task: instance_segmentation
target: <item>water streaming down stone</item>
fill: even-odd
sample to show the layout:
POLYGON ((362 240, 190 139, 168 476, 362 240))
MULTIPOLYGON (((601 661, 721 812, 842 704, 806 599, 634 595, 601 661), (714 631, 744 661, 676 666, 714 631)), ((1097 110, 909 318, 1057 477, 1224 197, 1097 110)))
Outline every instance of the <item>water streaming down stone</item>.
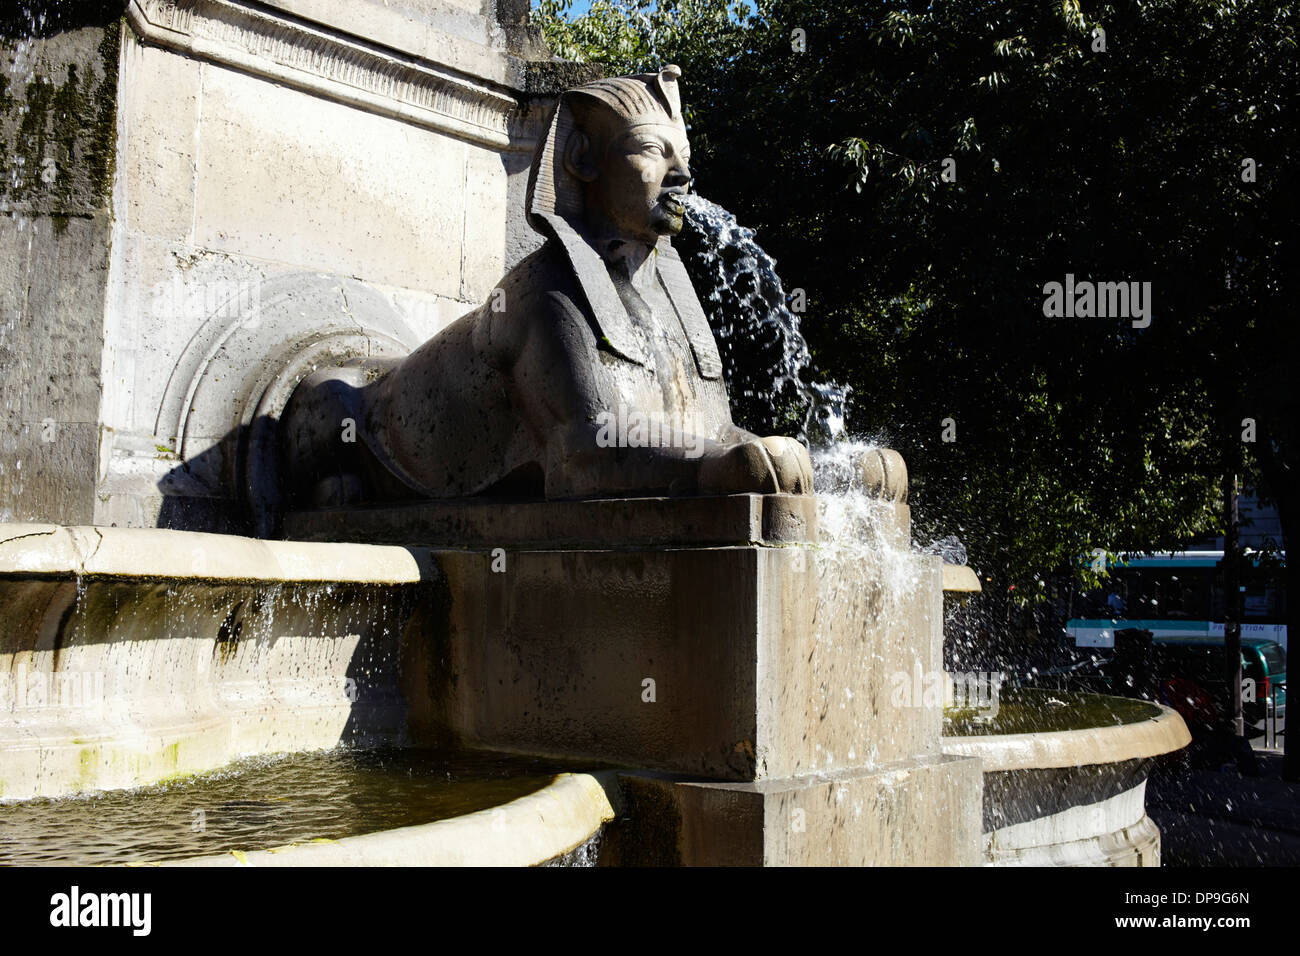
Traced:
MULTIPOLYGON (((687 202, 687 229, 677 241, 719 344, 735 418, 739 424, 761 433, 794 431, 809 446, 818 496, 819 548, 815 560, 821 574, 836 566, 832 580, 853 581, 852 592, 835 595, 847 607, 861 598, 887 629, 900 629, 921 580, 914 554, 918 551, 941 554, 946 562, 965 563, 964 547, 954 535, 921 549, 893 532, 898 526, 893 503, 872 495, 864 488, 861 461, 878 443, 849 437, 844 412, 849 388, 833 382, 809 382, 813 369, 811 354, 773 260, 755 240, 754 231, 739 224, 732 213, 702 197, 690 196, 687 202)), ((849 700, 818 700, 819 707, 848 707, 849 700)), ((917 656, 913 665, 925 671, 931 664, 917 656)), ((874 761, 875 740, 866 758, 874 761)), ((819 629, 818 640, 829 637, 819 629)))
POLYGON ((823 561, 853 560, 871 554, 869 581, 862 582, 886 619, 903 606, 918 583, 909 541, 900 541, 889 531, 896 526, 892 504, 868 494, 862 483, 861 458, 877 444, 847 437, 844 407, 850 388, 833 382, 807 382, 813 369, 811 353, 802 333, 800 315, 792 310, 773 258, 756 242, 754 230, 740 225, 733 214, 707 199, 694 195, 687 197, 687 229, 677 241, 720 347, 734 416, 739 424, 764 434, 794 431, 810 448, 819 503, 819 527, 823 561))

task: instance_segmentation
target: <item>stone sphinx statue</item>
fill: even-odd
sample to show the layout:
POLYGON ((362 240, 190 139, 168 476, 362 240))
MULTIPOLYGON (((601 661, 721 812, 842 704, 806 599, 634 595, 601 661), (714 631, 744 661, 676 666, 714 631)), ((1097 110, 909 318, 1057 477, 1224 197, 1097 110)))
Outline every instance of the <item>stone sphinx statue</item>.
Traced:
POLYGON ((807 448, 789 437, 758 437, 733 424, 716 343, 689 278, 670 240, 683 229, 683 198, 691 184, 689 145, 681 111, 677 66, 658 73, 599 80, 564 92, 532 165, 527 199, 529 223, 548 238, 543 246, 509 272, 482 306, 462 317, 402 360, 361 359, 313 373, 296 388, 281 418, 282 449, 299 503, 325 506, 360 502, 502 494, 555 498, 673 494, 812 493, 813 479, 807 448), (346 419, 355 423, 355 441, 342 440, 346 419))

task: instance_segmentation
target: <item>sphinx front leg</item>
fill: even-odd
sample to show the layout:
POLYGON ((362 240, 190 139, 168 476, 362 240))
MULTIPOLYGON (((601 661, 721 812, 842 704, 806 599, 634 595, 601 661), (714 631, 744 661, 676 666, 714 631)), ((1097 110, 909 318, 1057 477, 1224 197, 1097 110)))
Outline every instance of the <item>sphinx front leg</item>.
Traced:
POLYGON ((544 469, 546 498, 572 498, 614 494, 635 496, 661 494, 691 494, 698 491, 701 462, 712 454, 711 443, 693 436, 673 436, 659 444, 651 446, 630 446, 607 433, 601 426, 580 421, 572 423, 558 423, 551 428, 544 469))
POLYGON ((286 490, 290 504, 299 507, 332 507, 355 504, 363 495, 357 459, 356 424, 359 417, 358 398, 363 376, 357 368, 331 367, 315 371, 295 389, 280 418, 280 437, 282 454, 287 465, 286 490))
POLYGON ((702 458, 699 479, 699 490, 703 493, 721 494, 738 493, 774 493, 813 494, 813 474, 807 450, 798 440, 778 436, 764 438, 752 437, 727 444, 715 445, 710 454, 702 458))
POLYGON ((725 430, 721 449, 730 462, 720 462, 710 467, 703 480, 708 487, 730 487, 743 482, 743 474, 757 470, 759 459, 765 458, 771 470, 774 486, 770 491, 797 494, 812 494, 814 490, 814 476, 807 447, 796 439, 782 436, 761 437, 732 424, 725 430))

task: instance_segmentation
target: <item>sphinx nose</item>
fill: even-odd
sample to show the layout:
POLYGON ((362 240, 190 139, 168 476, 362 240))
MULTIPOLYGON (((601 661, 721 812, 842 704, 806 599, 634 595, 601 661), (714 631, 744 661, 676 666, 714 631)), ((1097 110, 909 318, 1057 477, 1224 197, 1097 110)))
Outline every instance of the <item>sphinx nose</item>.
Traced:
POLYGON ((665 185, 671 188, 678 187, 689 187, 692 179, 691 174, 687 166, 683 163, 679 162, 672 167, 666 176, 664 181, 665 185))

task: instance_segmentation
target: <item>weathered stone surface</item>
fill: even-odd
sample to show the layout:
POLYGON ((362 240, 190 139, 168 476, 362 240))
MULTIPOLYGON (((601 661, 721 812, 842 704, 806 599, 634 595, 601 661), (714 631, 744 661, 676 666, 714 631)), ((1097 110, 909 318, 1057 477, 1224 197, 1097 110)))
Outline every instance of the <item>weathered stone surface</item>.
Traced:
POLYGON ((240 320, 212 335, 228 290, 254 302, 287 274, 313 275, 324 288, 357 281, 391 300, 391 313, 416 334, 404 351, 439 331, 487 293, 506 262, 508 177, 526 169, 546 97, 524 93, 524 57, 536 54, 521 7, 369 0, 347 5, 295 0, 252 6, 217 0, 181 4, 155 0, 121 2, 54 3, 31 0, 32 22, 7 13, 0 26, 0 201, 13 214, 0 221, 0 295, 10 348, 0 347, 10 416, 0 458, 0 513, 15 518, 246 530, 257 523, 239 480, 212 490, 210 476, 235 476, 243 439, 236 421, 216 436, 205 421, 191 471, 181 474, 176 389, 204 380, 191 355, 201 344, 211 387, 223 352, 244 364, 235 390, 292 368, 349 319, 361 341, 388 334, 389 321, 369 329, 345 310, 297 316, 280 343, 242 334, 240 320))
MULTIPOLYGON (((506 31, 484 11, 492 9, 478 0, 403 0, 396 2, 381 0, 354 0, 344 5, 330 0, 269 0, 269 5, 353 35, 497 82, 509 83, 512 65, 505 54, 509 52, 506 31)), ((520 49, 519 53, 536 55, 542 51, 520 49)))
POLYGON ((115 244, 114 254, 137 280, 119 287, 120 298, 109 314, 109 333, 105 352, 107 388, 102 413, 110 443, 94 519, 97 523, 173 527, 242 532, 250 530, 246 460, 248 433, 262 402, 283 376, 303 375, 313 361, 336 360, 355 352, 403 354, 439 319, 439 300, 410 294, 400 296, 350 280, 299 272, 266 273, 267 263, 192 253, 191 247, 125 234, 115 244), (178 509, 208 504, 212 513, 202 520, 196 513, 178 521, 178 509), (279 368, 268 368, 260 359, 268 354, 294 356, 279 368), (204 304, 206 293, 215 293, 211 315, 204 304))
POLYGON ((173 531, 11 524, 0 526, 0 613, 9 624, 0 636, 0 798, 17 798, 136 786, 179 775, 216 769, 239 756, 356 745, 399 745, 409 740, 398 670, 404 647, 421 647, 427 634, 445 628, 445 601, 428 553, 401 548, 290 543, 173 531))
MULTIPOLYGON (((813 477, 806 447, 789 437, 758 437, 733 424, 715 338, 670 238, 682 230, 689 155, 675 65, 656 73, 596 81, 563 93, 534 159, 527 198, 528 221, 549 240, 496 284, 486 302, 400 361, 322 369, 303 381, 283 415, 284 470, 298 504, 371 504, 407 498, 454 498, 493 493, 552 499, 675 493, 812 493, 813 477), (336 422, 354 420, 361 433, 356 441, 340 440, 336 422)), ((898 476, 877 482, 893 498, 898 476)), ((488 278, 466 274, 467 292, 488 278)))
POLYGON ((4 471, 0 476, 0 517, 9 520, 41 519, 50 514, 59 515, 69 520, 90 521, 92 516, 95 474, 93 470, 98 452, 99 432, 92 423, 56 418, 48 412, 40 418, 26 418, 0 439, 4 471))
POLYGON ((871 770, 846 771, 748 783, 693 782, 642 774, 622 774, 619 779, 626 809, 606 836, 603 861, 612 865, 761 866, 971 866, 980 863, 980 822, 977 808, 980 785, 979 761, 967 758, 925 757, 871 770))
MULTIPOLYGON (((116 199, 124 211, 113 239, 114 262, 107 321, 106 461, 93 516, 100 522, 261 533, 267 485, 248 476, 259 468, 258 450, 249 445, 253 407, 286 376, 307 375, 313 364, 354 355, 402 354, 455 319, 468 308, 461 296, 479 292, 503 267, 505 245, 506 154, 413 124, 400 115, 324 96, 314 97, 226 67, 221 49, 190 58, 143 44, 131 34, 125 43, 123 173, 116 199), (376 293, 390 304, 376 309, 376 293)), ((283 398, 264 411, 273 418, 283 406, 283 398)))
POLYGON ((140 43, 128 36, 123 53, 121 94, 126 131, 121 149, 120 209, 126 230, 163 241, 193 243, 197 156, 200 144, 201 90, 202 67, 195 62, 140 43))
MULTIPOLYGON (((201 248, 281 262, 305 268, 457 296, 466 223, 468 145, 447 139, 417 134, 398 123, 324 101, 317 101, 219 67, 204 66, 203 113, 199 127, 193 240, 201 248), (420 188, 413 188, 410 171, 420 170, 420 188)), ((476 253, 498 248, 491 258, 499 265, 504 241, 503 216, 498 212, 495 237, 478 235, 476 253)), ((489 230, 493 211, 484 208, 480 229, 489 230)), ((474 173, 484 179, 483 166, 474 173)))
POLYGON ((353 585, 407 585, 429 580, 435 575, 428 550, 392 547, 378 548, 360 544, 330 544, 268 541, 236 536, 146 529, 6 523, 0 525, 0 581, 36 575, 65 577, 164 580, 179 578, 231 583, 304 584, 345 581, 353 585))
POLYGON ((108 0, 86 0, 77 4, 61 4, 48 0, 30 0, 17 9, 0 13, 0 209, 28 216, 49 216, 60 226, 70 218, 95 214, 104 208, 113 171, 121 4, 108 0))
POLYGON ((482 302, 488 297, 504 269, 507 187, 505 157, 478 147, 466 146, 462 189, 464 229, 460 270, 461 284, 454 297, 465 302, 482 302))
POLYGON ((0 796, 11 798, 137 786, 173 776, 215 769, 242 755, 328 748, 338 744, 391 745, 405 741, 403 701, 396 692, 395 660, 403 631, 427 613, 414 589, 332 584, 283 585, 95 579, 80 585, 71 577, 0 581, 0 611, 11 624, 0 639, 0 752, 0 796))
POLYGON ((0 297, 4 313, 0 331, 0 407, 4 420, 0 443, 0 516, 10 520, 55 517, 70 521, 88 521, 92 514, 99 432, 101 324, 108 257, 108 220, 104 215, 68 220, 61 230, 51 217, 0 218, 0 297))
MULTIPOLYGON (((739 495, 712 497, 611 499, 542 502, 487 499, 429 500, 406 505, 358 509, 332 509, 291 513, 284 521, 285 538, 308 541, 356 541, 375 544, 416 544, 424 546, 475 549, 635 548, 677 546, 701 547, 769 542, 811 542, 817 539, 817 501, 809 496, 775 495, 739 495)), ((906 536, 908 523, 906 506, 896 506, 902 535, 906 536)))
POLYGON ((429 651, 441 663, 429 673, 435 684, 416 695, 427 697, 429 734, 452 734, 467 746, 550 755, 566 755, 721 779, 748 780, 869 767, 938 751, 942 700, 898 700, 895 689, 901 679, 940 670, 941 608, 939 559, 909 555, 903 567, 886 567, 878 554, 840 555, 795 546, 698 548, 633 551, 518 551, 495 557, 490 553, 436 553, 452 601, 449 626, 429 651), (902 597, 892 597, 884 578, 901 572, 917 581, 902 597))
POLYGON ((23 796, 132 785, 219 766, 237 754, 313 749, 338 743, 460 745, 675 772, 663 785, 627 778, 629 820, 655 837, 618 844, 642 862, 723 863, 963 863, 979 846, 979 763, 939 754, 939 704, 895 699, 896 675, 939 668, 939 559, 884 550, 841 553, 809 545, 479 552, 287 542, 154 530, 15 525, 0 534, 0 612, 10 625, 0 640, 0 748, 5 752, 0 794, 23 796), (895 591, 900 573, 915 585, 895 591))
POLYGON ((283 0, 276 4, 256 6, 224 0, 131 0, 126 9, 131 28, 150 43, 372 111, 400 116, 421 125, 500 147, 505 146, 512 99, 501 87, 523 88, 525 63, 506 52, 507 38, 486 9, 449 16, 447 6, 412 3, 381 6, 373 0, 342 4, 326 0, 283 0), (279 9, 289 10, 302 16, 284 16, 279 9))
POLYGON ((0 519, 47 519, 84 523, 92 517, 99 445, 100 363, 109 254, 108 186, 112 171, 119 23, 110 3, 90 2, 61 10, 31 3, 32 15, 45 18, 46 26, 19 44, 16 32, 27 29, 21 11, 6 12, 0 22, 0 519))

